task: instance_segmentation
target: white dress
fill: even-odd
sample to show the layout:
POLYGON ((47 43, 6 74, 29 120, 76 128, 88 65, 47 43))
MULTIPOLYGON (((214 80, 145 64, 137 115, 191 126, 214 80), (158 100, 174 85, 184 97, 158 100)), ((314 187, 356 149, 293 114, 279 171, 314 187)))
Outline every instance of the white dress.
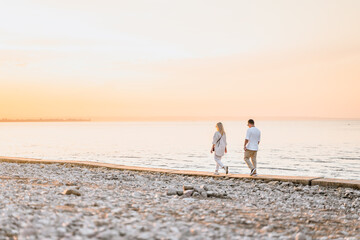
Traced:
POLYGON ((213 137, 213 141, 212 144, 215 144, 215 155, 221 157, 225 154, 225 149, 227 145, 226 138, 226 134, 225 134, 221 136, 221 133, 217 131, 217 133, 216 131, 213 137))
POLYGON ((225 154, 225 148, 227 144, 226 139, 226 135, 225 133, 222 137, 221 134, 219 131, 215 132, 213 139, 213 144, 215 144, 215 150, 214 159, 216 163, 216 167, 215 172, 218 172, 220 167, 223 168, 225 167, 221 161, 222 156, 225 154))

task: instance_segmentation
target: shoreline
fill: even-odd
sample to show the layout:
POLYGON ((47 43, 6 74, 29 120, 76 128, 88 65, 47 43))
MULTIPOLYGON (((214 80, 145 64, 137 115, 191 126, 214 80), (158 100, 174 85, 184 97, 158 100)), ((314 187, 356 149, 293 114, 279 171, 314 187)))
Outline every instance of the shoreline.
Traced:
POLYGON ((207 177, 234 179, 248 179, 261 180, 265 182, 277 181, 282 182, 289 182, 302 185, 327 187, 344 188, 360 189, 360 180, 352 180, 332 178, 317 177, 305 176, 290 176, 268 175, 259 175, 255 177, 252 177, 247 174, 230 174, 226 175, 222 172, 219 176, 209 172, 185 170, 179 170, 159 168, 152 168, 132 166, 121 165, 117 164, 103 163, 87 161, 65 160, 47 160, 30 158, 12 157, 0 156, 0 162, 17 163, 47 164, 71 164, 79 166, 90 167, 124 170, 146 172, 171 174, 192 176, 207 177))

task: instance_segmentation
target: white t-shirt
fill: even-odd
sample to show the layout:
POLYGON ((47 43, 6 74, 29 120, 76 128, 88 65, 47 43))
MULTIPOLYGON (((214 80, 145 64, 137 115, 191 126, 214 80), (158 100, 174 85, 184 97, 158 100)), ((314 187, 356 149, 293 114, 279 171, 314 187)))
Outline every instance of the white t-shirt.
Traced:
POLYGON ((215 144, 215 154, 218 156, 223 156, 225 153, 225 148, 227 145, 226 139, 226 135, 225 133, 222 137, 221 134, 219 131, 216 131, 213 137, 213 141, 212 144, 215 144))
POLYGON ((248 150, 257 151, 258 151, 258 144, 260 141, 261 133, 259 129, 255 127, 252 127, 248 129, 246 135, 246 139, 249 140, 249 141, 246 147, 248 150))

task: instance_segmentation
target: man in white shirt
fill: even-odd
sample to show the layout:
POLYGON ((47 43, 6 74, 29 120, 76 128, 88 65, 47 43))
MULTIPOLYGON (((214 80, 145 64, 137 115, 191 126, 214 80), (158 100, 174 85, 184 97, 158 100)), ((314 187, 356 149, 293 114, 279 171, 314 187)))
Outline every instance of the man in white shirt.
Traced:
POLYGON ((258 148, 260 141, 261 133, 259 129, 255 127, 255 124, 253 119, 249 119, 248 121, 248 125, 249 129, 247 131, 244 146, 245 155, 244 153, 244 159, 251 171, 250 176, 256 176, 257 174, 256 167, 257 163, 256 160, 258 148), (251 157, 251 162, 250 160, 251 157))

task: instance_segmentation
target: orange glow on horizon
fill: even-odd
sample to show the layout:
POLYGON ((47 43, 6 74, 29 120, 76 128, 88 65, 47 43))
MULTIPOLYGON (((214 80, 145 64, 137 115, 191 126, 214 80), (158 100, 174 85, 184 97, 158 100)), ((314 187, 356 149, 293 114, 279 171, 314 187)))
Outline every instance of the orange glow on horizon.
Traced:
POLYGON ((51 3, 39 0, 29 1, 16 0, 4 4, 0 10, 0 118, 90 118, 95 120, 202 120, 219 118, 236 119, 246 116, 263 117, 360 118, 360 14, 360 1, 339 1, 276 1, 271 4, 267 1, 230 1, 226 3, 192 2, 151 4, 146 1, 120 3, 116 1, 94 1, 90 4, 84 1, 51 3))

